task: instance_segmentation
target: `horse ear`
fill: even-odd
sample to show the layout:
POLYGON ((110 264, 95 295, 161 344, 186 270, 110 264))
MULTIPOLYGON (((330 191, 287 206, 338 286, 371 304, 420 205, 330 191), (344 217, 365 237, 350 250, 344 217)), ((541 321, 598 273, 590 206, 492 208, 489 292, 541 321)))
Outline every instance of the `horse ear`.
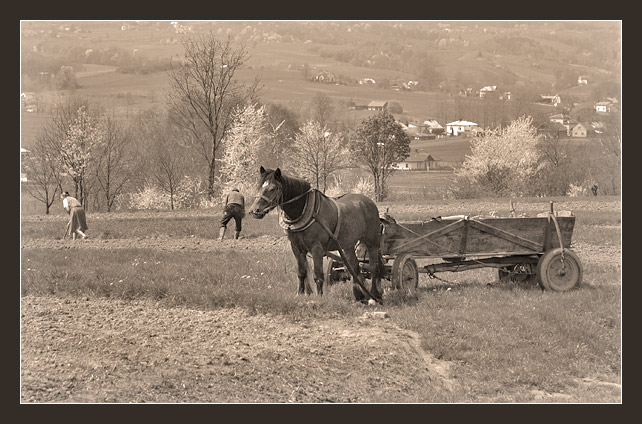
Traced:
POLYGON ((263 175, 266 171, 264 167, 262 165, 260 168, 260 174, 263 175))
POLYGON ((275 172, 275 174, 274 172, 276 178, 280 178, 281 176, 281 172, 280 168, 277 168, 275 172))

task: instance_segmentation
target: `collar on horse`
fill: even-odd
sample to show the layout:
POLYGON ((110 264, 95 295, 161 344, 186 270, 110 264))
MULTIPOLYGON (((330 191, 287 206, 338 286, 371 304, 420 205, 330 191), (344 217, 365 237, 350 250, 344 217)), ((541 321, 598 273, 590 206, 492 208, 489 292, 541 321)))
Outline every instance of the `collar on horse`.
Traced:
POLYGON ((334 236, 337 236, 341 225, 342 217, 341 207, 335 200, 322 194, 319 190, 312 188, 307 192, 287 202, 290 202, 299 198, 306 194, 307 194, 306 201, 303 211, 300 216, 294 219, 289 219, 281 208, 279 215, 279 225, 287 232, 297 232, 302 231, 308 228, 317 220, 317 216, 321 205, 321 196, 325 197, 333 202, 337 208, 338 218, 336 227, 334 232, 334 236))

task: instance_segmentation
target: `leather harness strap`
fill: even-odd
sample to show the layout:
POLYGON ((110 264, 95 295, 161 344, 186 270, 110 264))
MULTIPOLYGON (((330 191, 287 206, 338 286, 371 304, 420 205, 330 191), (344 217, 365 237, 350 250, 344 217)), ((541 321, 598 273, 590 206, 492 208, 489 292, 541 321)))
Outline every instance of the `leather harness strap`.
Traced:
POLYGON ((337 224, 333 235, 335 239, 337 238, 341 227, 343 215, 340 205, 333 199, 325 195, 316 189, 311 189, 306 192, 286 202, 280 204, 279 206, 283 204, 288 203, 309 193, 305 206, 300 216, 293 220, 287 219, 281 211, 279 218, 279 223, 287 232, 297 232, 302 231, 310 227, 314 222, 318 220, 318 213, 320 209, 321 202, 319 198, 321 195, 333 202, 337 209, 337 224))

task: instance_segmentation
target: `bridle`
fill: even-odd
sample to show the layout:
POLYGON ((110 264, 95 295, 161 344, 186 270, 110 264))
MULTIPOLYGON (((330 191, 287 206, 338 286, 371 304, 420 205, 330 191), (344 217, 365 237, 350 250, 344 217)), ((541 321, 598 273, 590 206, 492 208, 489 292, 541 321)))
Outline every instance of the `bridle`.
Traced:
POLYGON ((274 184, 278 186, 278 193, 271 199, 266 196, 260 191, 257 193, 256 197, 265 200, 270 206, 264 209, 263 215, 265 215, 275 208, 291 203, 301 198, 306 195, 315 189, 311 188, 303 193, 293 198, 286 201, 282 201, 283 197, 283 191, 282 186, 279 182, 274 184))

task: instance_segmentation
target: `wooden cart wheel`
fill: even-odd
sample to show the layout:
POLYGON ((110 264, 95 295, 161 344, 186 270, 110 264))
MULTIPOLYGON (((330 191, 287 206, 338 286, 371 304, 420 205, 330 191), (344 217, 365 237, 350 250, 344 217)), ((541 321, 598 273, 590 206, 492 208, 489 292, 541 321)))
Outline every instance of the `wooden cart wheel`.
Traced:
POLYGON ((500 281, 508 279, 512 282, 519 283, 526 283, 535 282, 537 279, 537 275, 524 272, 520 272, 519 267, 522 265, 512 265, 505 268, 498 268, 498 275, 500 281))
POLYGON ((338 279, 337 272, 333 270, 337 262, 332 259, 327 258, 325 261, 324 274, 324 285, 327 287, 339 281, 338 279))
POLYGON ((567 249, 556 248, 546 252, 540 259, 537 266, 537 273, 539 281, 544 289, 561 292, 570 290, 581 285, 583 271, 581 263, 578 256, 573 252, 567 249))
POLYGON ((403 253, 396 257, 393 263, 391 280, 393 289, 400 289, 411 295, 415 295, 418 284, 418 269, 416 263, 411 254, 407 253, 403 253))

